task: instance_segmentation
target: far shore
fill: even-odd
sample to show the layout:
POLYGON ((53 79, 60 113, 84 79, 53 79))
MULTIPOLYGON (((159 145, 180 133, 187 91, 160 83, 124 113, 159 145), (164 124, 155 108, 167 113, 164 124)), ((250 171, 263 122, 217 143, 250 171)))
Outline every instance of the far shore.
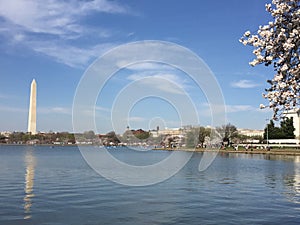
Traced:
MULTIPOLYGON (((211 152, 226 153, 230 153, 237 154, 235 153, 244 154, 256 154, 277 155, 299 156, 300 156, 300 149, 296 148, 271 148, 270 150, 262 149, 249 149, 247 150, 243 148, 238 149, 240 150, 235 150, 232 148, 224 149, 220 149, 196 148, 154 148, 151 150, 155 151, 159 150, 168 151, 178 151, 199 152, 211 152)), ((57 147, 88 146, 92 146, 99 147, 99 145, 88 145, 68 144, 63 145, 53 144, 38 144, 34 145, 24 144, 9 144, 1 143, 0 146, 42 146, 57 147)))
POLYGON ((299 156, 300 156, 300 149, 283 148, 269 149, 271 150, 261 149, 247 149, 249 150, 243 149, 238 150, 228 149, 219 149, 221 150, 213 149, 199 148, 193 149, 195 148, 156 148, 152 150, 154 150, 176 151, 203 152, 210 152, 227 153, 231 153, 250 154, 260 154, 279 155, 299 156))

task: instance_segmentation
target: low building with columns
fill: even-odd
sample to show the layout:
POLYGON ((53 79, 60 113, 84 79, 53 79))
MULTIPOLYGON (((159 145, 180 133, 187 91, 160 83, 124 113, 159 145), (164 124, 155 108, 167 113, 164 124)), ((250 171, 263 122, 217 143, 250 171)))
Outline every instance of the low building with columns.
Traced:
POLYGON ((244 135, 248 136, 249 137, 255 137, 259 136, 263 137, 264 131, 265 130, 261 130, 245 129, 237 129, 238 133, 244 135))

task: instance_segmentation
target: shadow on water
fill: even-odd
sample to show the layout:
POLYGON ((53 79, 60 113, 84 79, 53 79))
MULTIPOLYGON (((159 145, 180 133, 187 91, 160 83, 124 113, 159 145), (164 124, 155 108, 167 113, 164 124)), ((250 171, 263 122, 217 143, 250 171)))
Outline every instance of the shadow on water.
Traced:
POLYGON ((34 179, 36 162, 36 158, 34 154, 34 148, 32 147, 28 147, 24 157, 24 162, 26 167, 25 178, 25 185, 24 190, 25 194, 24 199, 24 219, 30 219, 31 217, 32 199, 33 201, 34 195, 34 179))

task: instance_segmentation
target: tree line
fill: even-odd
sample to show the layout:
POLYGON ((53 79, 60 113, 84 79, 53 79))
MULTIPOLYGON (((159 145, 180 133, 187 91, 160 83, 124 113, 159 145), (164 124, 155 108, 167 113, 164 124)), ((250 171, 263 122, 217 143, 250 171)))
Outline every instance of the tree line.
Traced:
POLYGON ((293 123, 293 117, 289 118, 284 118, 280 123, 280 127, 275 126, 274 121, 272 120, 270 120, 269 125, 268 123, 266 127, 264 130, 264 139, 294 139, 295 137, 294 133, 295 129, 293 123))
POLYGON ((14 132, 7 136, 0 135, 0 143, 15 144, 25 144, 30 143, 45 144, 52 144, 56 143, 61 144, 77 144, 84 143, 104 145, 119 145, 120 143, 132 145, 131 144, 145 143, 148 145, 180 147, 185 146, 191 148, 197 147, 204 148, 209 144, 218 144, 226 147, 233 144, 248 143, 254 141, 261 143, 265 140, 270 139, 294 139, 295 137, 294 133, 293 118, 283 118, 279 127, 275 126, 274 121, 270 120, 265 129, 263 136, 249 136, 238 133, 237 127, 229 123, 215 128, 203 127, 203 126, 191 128, 183 132, 185 137, 177 137, 173 135, 161 135, 157 137, 153 137, 149 131, 145 131, 141 129, 135 130, 127 130, 121 135, 116 134, 114 131, 109 132, 103 135, 96 135, 93 130, 75 134, 66 132, 57 132, 41 133, 33 135, 29 133, 19 132, 14 132))

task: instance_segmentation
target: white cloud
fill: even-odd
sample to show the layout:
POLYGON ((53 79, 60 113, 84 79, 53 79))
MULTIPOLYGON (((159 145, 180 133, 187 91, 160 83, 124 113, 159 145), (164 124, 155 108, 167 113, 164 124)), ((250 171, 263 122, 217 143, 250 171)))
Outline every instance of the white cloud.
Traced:
POLYGON ((31 0, 3 1, 0 2, 0 34, 8 39, 5 44, 25 46, 27 48, 54 58, 57 61, 72 67, 80 67, 87 64, 91 59, 99 56, 113 44, 109 43, 99 44, 98 45, 92 44, 89 46, 80 46, 70 42, 71 39, 78 40, 81 38, 97 37, 106 38, 114 34, 110 29, 106 29, 100 26, 93 27, 83 22, 85 16, 95 13, 126 14, 132 14, 131 10, 126 6, 116 2, 105 0, 62 1, 60 0, 31 0))
MULTIPOLYGON (((37 113, 48 114, 54 114, 52 113, 61 114, 70 114, 71 116, 71 110, 70 108, 62 107, 37 107, 37 113)), ((28 112, 28 108, 22 108, 6 106, 2 105, 2 107, 0 104, 0 111, 13 112, 19 112, 26 113, 28 112)))
POLYGON ((99 106, 95 106, 95 110, 98 111, 107 112, 111 112, 111 109, 109 108, 99 106))
POLYGON ((153 87, 158 90, 168 93, 175 94, 183 95, 186 94, 183 88, 179 85, 171 80, 170 80, 163 78, 157 76, 157 77, 148 78, 148 79, 141 80, 141 83, 145 85, 147 87, 153 87), (166 80, 163 80, 164 79, 166 80))
POLYGON ((71 67, 83 67, 92 60, 104 53, 108 49, 112 48, 113 44, 107 43, 96 45, 92 47, 88 48, 81 48, 57 42, 50 43, 34 41, 28 41, 26 45, 29 45, 37 52, 51 57, 58 62, 65 64, 71 67))
MULTIPOLYGON (((135 71, 155 70, 158 71, 173 71, 176 69, 168 65, 162 63, 148 62, 143 62, 141 63, 136 63, 131 65, 125 68, 127 69, 135 71)), ((122 61, 123 62, 119 62, 118 65, 124 65, 128 64, 128 62, 122 61)))
POLYGON ((252 88, 260 86, 261 85, 250 80, 239 80, 241 81, 232 82, 231 85, 232 87, 241 88, 252 88))
POLYGON ((255 112, 264 113, 268 113, 272 112, 272 109, 266 108, 268 109, 260 109, 259 104, 258 106, 246 105, 226 105, 226 109, 227 113, 245 112, 255 112))
POLYGON ((0 99, 8 99, 12 97, 12 96, 7 95, 3 94, 0 93, 0 99))
POLYGON ((71 114, 71 110, 69 108, 59 107, 54 107, 50 109, 52 110, 51 111, 55 113, 66 114, 71 114))
POLYGON ((266 113, 270 113, 270 110, 262 110, 258 107, 260 106, 245 105, 239 104, 241 105, 223 105, 225 106, 218 105, 213 107, 209 104, 208 103, 204 103, 203 105, 202 103, 200 110, 199 108, 199 113, 204 116, 211 116, 211 109, 213 109, 215 110, 214 114, 223 113, 225 108, 226 113, 230 113, 247 112, 255 112, 266 113))
POLYGON ((19 42, 23 41, 25 39, 25 35, 18 33, 14 35, 13 38, 14 41, 19 42))
POLYGON ((37 109, 37 113, 48 114, 62 114, 71 115, 71 110, 70 108, 62 107, 38 107, 37 109))
POLYGON ((101 118, 106 120, 110 120, 111 116, 111 114, 110 116, 111 110, 109 108, 99 107, 100 106, 95 106, 95 108, 91 107, 93 108, 88 107, 88 110, 87 108, 80 111, 75 114, 80 114, 85 118, 92 118, 96 117, 97 118, 101 118))
POLYGON ((243 112, 246 111, 255 111, 258 109, 250 105, 226 105, 226 112, 229 113, 243 112))
POLYGON ((0 16, 4 18, 12 26, 14 26, 25 31, 36 33, 43 33, 55 35, 62 35, 67 37, 76 36, 83 32, 84 26, 79 23, 80 19, 88 14, 94 12, 117 13, 127 13, 129 9, 119 4, 105 0, 81 1, 71 1, 49 0, 19 0, 17 1, 0 1, 0 16))
POLYGON ((129 117, 128 120, 130 122, 142 122, 146 121, 146 119, 142 117, 129 117))
POLYGON ((186 80, 182 79, 180 76, 173 74, 161 71, 155 72, 157 71, 144 71, 146 72, 135 73, 128 76, 127 79, 132 81, 134 82, 136 81, 148 87, 154 88, 161 91, 174 94, 186 94, 186 92, 189 87, 186 80))
POLYGON ((8 106, 0 105, 0 111, 11 112, 21 112, 23 113, 28 111, 27 109, 23 108, 12 107, 8 106))
POLYGON ((128 80, 132 80, 133 81, 151 77, 154 78, 165 79, 175 83, 182 84, 186 82, 178 76, 174 74, 168 73, 162 71, 162 72, 145 71, 145 72, 136 73, 132 74, 127 77, 128 80))

